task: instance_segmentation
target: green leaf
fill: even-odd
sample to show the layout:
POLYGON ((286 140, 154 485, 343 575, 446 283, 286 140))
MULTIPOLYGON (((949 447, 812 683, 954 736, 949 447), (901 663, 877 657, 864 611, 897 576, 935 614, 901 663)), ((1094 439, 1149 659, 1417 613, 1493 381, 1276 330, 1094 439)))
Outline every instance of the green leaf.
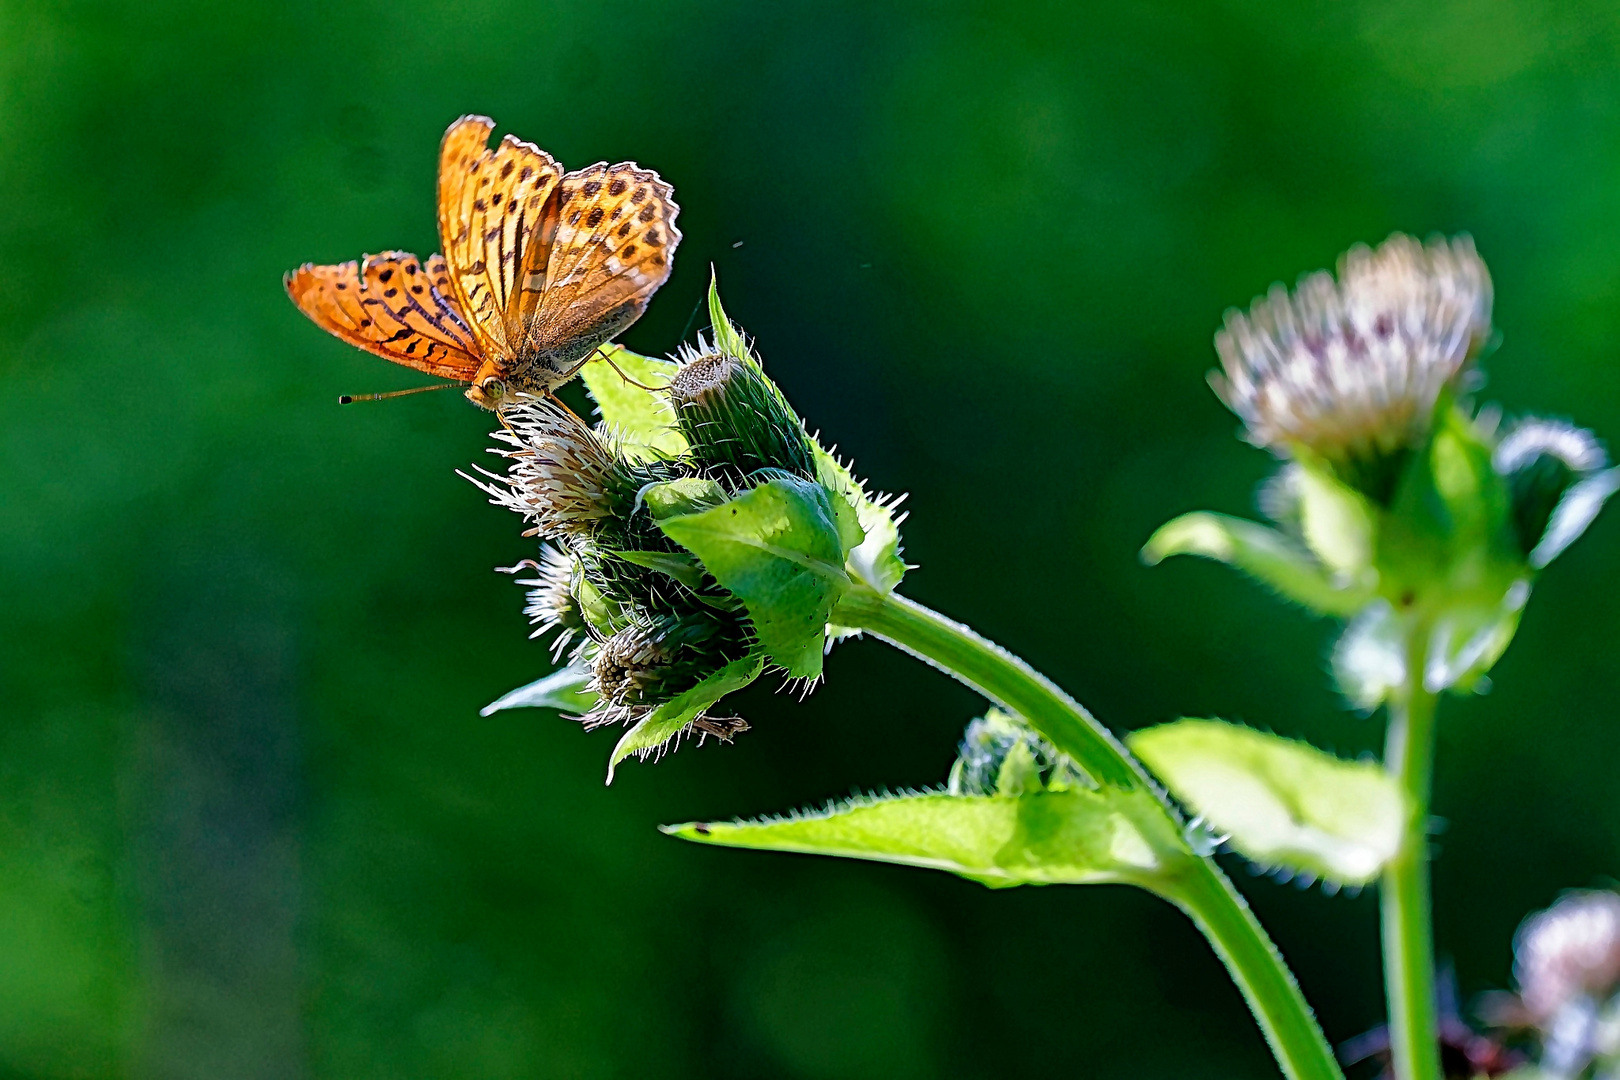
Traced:
POLYGON ((892 592, 908 569, 900 554, 899 523, 893 511, 894 502, 880 502, 870 497, 842 464, 818 444, 814 446, 817 478, 832 494, 848 573, 883 595, 892 592))
POLYGON ((701 477, 687 477, 672 481, 648 483, 638 494, 638 501, 647 508, 652 517, 657 520, 694 513, 720 506, 730 498, 725 488, 715 481, 701 477))
POLYGON ((711 282, 708 294, 708 305, 715 345, 722 353, 739 359, 754 360, 747 342, 740 331, 729 319, 719 299, 716 275, 711 265, 711 282))
POLYGON ((1151 566, 1176 553, 1198 555, 1230 564, 1292 601, 1319 613, 1349 617, 1366 602, 1370 594, 1363 588, 1346 588, 1335 585, 1326 568, 1285 534, 1258 523, 1214 513, 1196 512, 1179 516, 1158 529, 1142 550, 1142 558, 1151 566))
POLYGON ((1145 793, 1112 789, 1030 793, 1019 796, 960 796, 938 793, 862 798, 792 818, 728 823, 690 823, 662 827, 667 835, 722 846, 838 856, 945 870, 997 888, 1030 884, 1121 882, 1149 884, 1185 855, 1177 839, 1166 830, 1156 845, 1151 821, 1164 819, 1161 811, 1144 803, 1145 793))
POLYGON ((706 710, 726 695, 746 687, 763 671, 763 657, 751 656, 729 663, 693 687, 657 708, 628 730, 616 745, 611 757, 606 782, 611 785, 617 764, 632 754, 647 756, 674 738, 706 710))
POLYGON ((621 442, 624 453, 633 459, 644 460, 677 456, 686 450, 686 441, 675 426, 675 415, 666 395, 631 384, 625 377, 650 387, 661 387, 669 381, 678 366, 672 361, 642 356, 619 346, 606 348, 612 363, 598 356, 583 365, 581 376, 603 419, 621 442))
POLYGON ((544 707, 572 713, 586 713, 596 704, 597 695, 585 689, 592 677, 590 672, 581 668, 565 667, 527 685, 511 691, 482 709, 479 715, 488 716, 501 710, 523 707, 544 707))
POLYGON ((693 556, 687 553, 629 550, 612 552, 616 556, 633 564, 664 573, 695 591, 702 586, 703 572, 693 556))
POLYGON ((1135 732, 1126 742, 1181 801, 1203 817, 1216 831, 1228 834, 1232 847, 1259 864, 1281 866, 1343 884, 1369 883, 1399 851, 1409 806, 1395 781, 1375 762, 1347 762, 1302 743, 1215 720, 1184 720, 1135 732))
POLYGON ((828 492, 818 484, 782 474, 715 508, 657 521, 666 534, 700 559, 719 584, 739 598, 748 611, 758 640, 767 657, 794 677, 815 677, 821 673, 827 617, 850 582, 842 569, 842 549, 828 492))

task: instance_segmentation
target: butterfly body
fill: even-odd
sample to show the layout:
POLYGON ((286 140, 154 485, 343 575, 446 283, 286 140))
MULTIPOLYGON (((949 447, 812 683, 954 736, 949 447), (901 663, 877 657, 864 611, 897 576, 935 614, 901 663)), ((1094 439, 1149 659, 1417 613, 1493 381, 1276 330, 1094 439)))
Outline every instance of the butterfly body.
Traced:
POLYGON ((406 252, 389 252, 334 266, 305 265, 285 277, 288 294, 305 314, 335 336, 399 364, 469 384, 465 396, 481 407, 496 410, 511 393, 548 394, 571 378, 599 347, 632 324, 667 277, 680 237, 671 187, 652 172, 630 163, 598 164, 566 174, 544 150, 508 134, 493 150, 486 145, 495 124, 485 117, 468 116, 450 126, 441 148, 438 199, 442 253, 423 261, 406 252))

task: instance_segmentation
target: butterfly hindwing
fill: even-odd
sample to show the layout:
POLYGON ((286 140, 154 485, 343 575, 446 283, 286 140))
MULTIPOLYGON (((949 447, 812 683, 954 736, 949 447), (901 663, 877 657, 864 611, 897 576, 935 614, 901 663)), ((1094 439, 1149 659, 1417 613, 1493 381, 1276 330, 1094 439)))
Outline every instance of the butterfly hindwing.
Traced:
POLYGON ((479 364, 479 346, 453 295, 445 259, 436 254, 424 262, 408 252, 389 252, 335 265, 305 264, 286 276, 284 283, 291 300, 313 321, 342 340, 400 364, 440 377, 469 380, 479 364))
POLYGON ((522 321, 515 321, 525 258, 563 170, 539 147, 508 134, 493 150, 486 147, 495 123, 486 117, 467 115, 449 127, 441 146, 439 181, 439 226, 453 287, 487 356, 510 358, 522 342, 522 321))
POLYGON ((550 352, 576 344, 583 353, 623 330, 641 314, 653 294, 669 277, 674 251, 682 236, 674 224, 678 209, 671 187, 655 173, 628 162, 609 166, 604 162, 564 175, 557 189, 555 231, 549 246, 543 291, 536 295, 536 309, 525 321, 524 352, 550 352))

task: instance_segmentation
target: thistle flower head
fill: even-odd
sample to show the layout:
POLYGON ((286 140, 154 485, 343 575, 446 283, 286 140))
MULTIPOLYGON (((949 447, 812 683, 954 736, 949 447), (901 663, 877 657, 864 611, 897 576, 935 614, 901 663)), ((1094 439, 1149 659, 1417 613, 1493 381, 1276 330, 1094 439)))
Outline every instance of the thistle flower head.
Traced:
POLYGON ((1528 918, 1516 934, 1514 970, 1523 1005, 1536 1023, 1544 1025, 1568 1005, 1587 997, 1605 998, 1620 985, 1620 896, 1611 891, 1586 891, 1567 894, 1550 908, 1528 918))
POLYGON ((504 430, 494 433, 508 471, 472 480, 496 502, 525 516, 534 534, 554 545, 524 564, 536 570, 527 609, 537 635, 561 627, 555 650, 570 648, 567 667, 504 696, 491 709, 541 704, 580 713, 587 727, 626 722, 608 769, 629 757, 660 754, 691 734, 728 740, 748 726, 739 718, 717 715, 716 705, 774 668, 806 688, 819 679, 835 606, 857 582, 888 593, 904 574, 894 503, 873 498, 808 435, 801 420, 762 369, 749 341, 726 316, 712 283, 709 298, 713 341, 681 349, 672 364, 616 349, 585 381, 603 418, 596 430, 554 399, 517 395, 500 410, 504 430))
POLYGON ((1488 271, 1467 236, 1423 244, 1397 233, 1374 250, 1358 245, 1341 257, 1337 281, 1325 270, 1306 276, 1292 293, 1279 284, 1245 312, 1230 311, 1215 343, 1223 368, 1209 377, 1216 394, 1244 421, 1250 441, 1286 457, 1306 451, 1328 463, 1348 484, 1376 489, 1380 472, 1392 457, 1423 442, 1440 395, 1455 382, 1489 336, 1492 294, 1488 271))
POLYGON ((666 388, 672 404, 677 410, 688 407, 713 408, 728 381, 733 378, 744 362, 712 347, 705 347, 700 340, 700 348, 684 345, 675 354, 679 366, 666 388))
POLYGON ((614 451, 611 445, 555 399, 520 396, 502 412, 505 428, 493 437, 515 449, 491 451, 510 460, 505 477, 480 469, 489 482, 466 477, 492 497, 491 502, 515 511, 534 523, 536 532, 545 537, 587 538, 595 532, 601 522, 615 516, 628 488, 633 499, 634 486, 628 465, 614 451))
POLYGON ((573 556, 549 544, 542 544, 538 562, 530 564, 535 569, 535 577, 519 583, 531 586, 524 611, 535 628, 529 637, 537 639, 555 628, 561 631, 553 642, 553 660, 558 659, 576 634, 587 627, 580 605, 573 592, 577 561, 573 556))
POLYGON ((728 662, 726 657, 713 648, 715 636, 724 630, 720 621, 696 613, 686 616, 637 614, 620 631, 597 641, 586 650, 592 675, 591 688, 599 697, 599 704, 585 720, 587 727, 633 719, 689 689, 728 662))

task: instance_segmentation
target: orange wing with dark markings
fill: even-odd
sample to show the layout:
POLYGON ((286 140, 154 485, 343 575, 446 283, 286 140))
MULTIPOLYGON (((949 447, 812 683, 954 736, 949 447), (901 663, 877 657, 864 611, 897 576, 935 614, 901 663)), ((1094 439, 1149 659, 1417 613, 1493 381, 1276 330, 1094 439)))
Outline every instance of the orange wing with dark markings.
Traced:
POLYGON ((555 349, 571 340, 597 338, 591 346, 621 331, 641 315, 654 292, 668 279, 681 234, 674 224, 678 211, 671 186, 654 173, 628 161, 610 166, 602 162, 563 176, 557 192, 557 221, 547 249, 542 289, 533 294, 534 311, 526 320, 526 347, 535 350, 555 349))
POLYGON ((545 151, 508 133, 493 150, 486 147, 495 122, 483 116, 464 116, 448 128, 441 145, 438 204, 441 240, 451 273, 451 283, 487 358, 511 359, 518 351, 525 333, 521 300, 525 265, 537 248, 543 250, 550 232, 541 219, 551 210, 551 196, 563 170, 545 151))
POLYGON ((482 351, 452 292, 445 258, 434 255, 424 263, 409 252, 390 252, 336 265, 305 264, 284 277, 287 294, 305 315, 332 335, 384 358, 425 373, 468 382, 481 363, 482 351))

